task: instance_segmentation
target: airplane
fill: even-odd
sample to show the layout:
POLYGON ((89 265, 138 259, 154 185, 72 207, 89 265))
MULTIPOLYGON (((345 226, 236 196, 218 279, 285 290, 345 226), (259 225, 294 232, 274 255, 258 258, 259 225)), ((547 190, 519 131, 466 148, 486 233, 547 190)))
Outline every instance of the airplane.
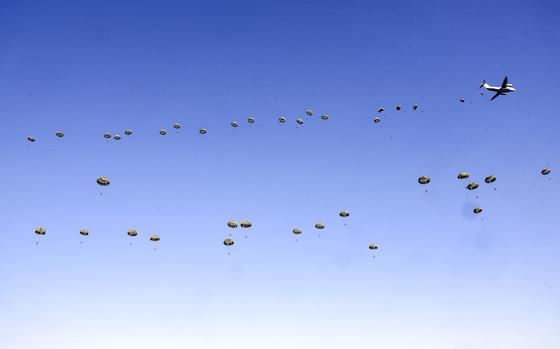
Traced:
POLYGON ((484 80, 479 87, 480 88, 484 87, 487 90, 492 91, 497 93, 489 100, 493 100, 500 95, 506 95, 506 94, 511 92, 515 92, 516 90, 513 86, 513 85, 508 83, 508 77, 506 76, 503 81, 501 87, 493 86, 490 85, 484 80))

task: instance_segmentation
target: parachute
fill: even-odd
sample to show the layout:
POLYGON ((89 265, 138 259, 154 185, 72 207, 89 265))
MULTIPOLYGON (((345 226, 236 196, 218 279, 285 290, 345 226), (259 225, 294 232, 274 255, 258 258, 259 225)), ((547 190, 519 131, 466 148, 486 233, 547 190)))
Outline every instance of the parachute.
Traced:
POLYGON ((60 138, 64 137, 64 133, 61 131, 57 131, 56 134, 56 136, 60 138))
POLYGON ((292 232, 294 232, 292 233, 298 235, 302 233, 302 230, 299 228, 294 228, 292 232))
POLYGON ((134 237, 138 235, 137 231, 133 229, 129 229, 131 230, 128 230, 127 234, 132 237, 134 237))
POLYGON ((223 242, 224 245, 227 246, 231 246, 235 244, 233 243, 235 243, 233 239, 229 238, 226 238, 223 242))
POLYGON ((124 131, 124 134, 128 136, 131 135, 132 135, 132 130, 128 129, 124 131))
POLYGON ((375 244, 370 244, 368 248, 371 250, 377 250, 378 248, 379 247, 375 244))
POLYGON ((466 101, 462 98, 458 100, 462 103, 463 103, 466 101))
POLYGON ((547 175, 551 173, 551 170, 548 168, 544 168, 541 172, 542 175, 547 175))
POLYGON ((315 226, 316 229, 324 229, 325 227, 325 225, 321 223, 316 223, 315 226))
POLYGON ((396 110, 399 111, 401 110, 401 105, 400 104, 396 106, 396 110))
POLYGON ((80 234, 84 236, 88 236, 89 234, 89 233, 88 229, 81 229, 79 232, 80 234))
POLYGON ((233 228, 237 228, 238 225, 236 221, 235 220, 231 220, 227 222, 228 227, 233 228))
POLYGON ((245 220, 241 222, 240 225, 243 228, 248 228, 252 227, 252 223, 250 221, 246 220, 245 220))
POLYGON ((476 207, 478 208, 476 208, 472 211, 476 214, 480 214, 482 212, 482 208, 476 207))
POLYGON ((296 120, 297 123, 301 125, 302 124, 304 123, 303 119, 299 118, 296 120))
POLYGON ((479 186, 480 185, 476 182, 472 182, 468 184, 466 188, 469 190, 474 190, 478 188, 479 186))
POLYGON ((173 126, 174 129, 179 129, 181 128, 181 124, 179 123, 174 123, 173 126))
POLYGON ((121 136, 117 134, 117 135, 114 136, 115 141, 116 140, 120 140, 122 137, 121 136))
POLYGON ((96 181, 99 185, 104 186, 108 186, 110 184, 110 180, 106 177, 101 177, 96 180, 96 181))
POLYGON ((308 116, 312 116, 313 115, 313 111, 309 109, 307 111, 306 109, 306 113, 308 116))
POLYGON ((412 108, 413 110, 417 110, 418 106, 419 105, 413 104, 412 108))
POLYGON ((160 136, 161 135, 166 135, 167 134, 166 130, 162 129, 159 131, 160 136))
POLYGON ((344 210, 340 212, 339 215, 341 217, 349 217, 350 213, 348 211, 344 210))
POLYGON ((373 121, 375 122, 373 123, 379 123, 381 120, 381 118, 377 117, 375 117, 373 121))
POLYGON ((112 137, 111 133, 107 133, 109 132, 105 133, 104 134, 104 138, 109 139, 112 137))
POLYGON ((457 176, 458 179, 466 179, 470 177, 470 174, 467 172, 460 172, 457 176))
POLYGON ((28 136, 27 139, 29 142, 35 142, 36 139, 32 136, 28 136))
POLYGON ((322 120, 327 120, 329 119, 329 115, 327 114, 322 114, 321 117, 322 120))
POLYGON ((282 116, 280 118, 279 116, 279 121, 280 123, 284 123, 288 120, 284 117, 282 116))
POLYGON ((485 183, 492 183, 496 181, 496 177, 492 175, 488 176, 485 179, 485 183))
POLYGON ((199 133, 204 135, 205 134, 207 133, 207 129, 203 128, 202 127, 199 131, 199 133))
POLYGON ((234 121, 233 120, 230 124, 231 126, 235 128, 238 127, 238 122, 234 121))
POLYGON ((418 182, 423 185, 430 183, 431 180, 429 176, 421 176, 420 178, 419 176, 418 182))
POLYGON ((35 229, 35 234, 40 235, 45 235, 46 233, 46 229, 42 227, 39 227, 35 229))
POLYGON ((378 110, 379 113, 385 112, 383 111, 385 110, 384 107, 379 107, 378 110))
POLYGON ((255 122, 255 121, 254 117, 250 117, 247 119, 248 123, 252 123, 251 124, 255 122))
POLYGON ((150 242, 151 241, 155 242, 160 241, 160 237, 159 236, 154 234, 154 236, 153 234, 150 238, 150 242))

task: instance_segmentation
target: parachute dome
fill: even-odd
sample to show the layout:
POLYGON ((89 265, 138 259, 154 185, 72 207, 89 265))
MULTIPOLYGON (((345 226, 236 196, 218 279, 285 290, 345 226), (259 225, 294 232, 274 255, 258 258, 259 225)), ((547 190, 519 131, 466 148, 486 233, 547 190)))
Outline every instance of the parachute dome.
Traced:
POLYGON ((176 129, 180 129, 181 128, 181 124, 177 123, 174 123, 173 128, 176 129))
POLYGON ((250 117, 246 120, 250 123, 254 123, 255 121, 254 117, 250 117))
POLYGON ((166 130, 162 129, 159 131, 160 135, 166 135, 167 131, 166 133, 166 130))
POLYGON ((322 116, 321 114, 321 119, 324 120, 328 120, 329 119, 329 115, 327 114, 323 114, 322 116))
POLYGON ((229 238, 226 238, 223 242, 224 245, 227 246, 231 246, 235 244, 233 243, 235 243, 233 239, 229 238))
POLYGON ((480 214, 482 212, 482 208, 476 207, 478 208, 476 208, 472 211, 476 214, 480 214))
POLYGON ((124 131, 124 134, 128 136, 132 134, 132 131, 128 129, 124 131))
POLYGON ((110 180, 106 177, 101 177, 97 179, 97 183, 102 186, 108 186, 110 184, 110 180))
POLYGON ((245 220, 241 222, 240 225, 243 228, 248 228, 252 227, 252 223, 250 221, 246 220, 245 220))
POLYGON ((472 182, 468 184, 466 188, 469 190, 474 190, 478 188, 479 186, 480 185, 476 182, 472 182))
POLYGON ((420 178, 419 176, 418 182, 423 185, 430 183, 431 180, 429 176, 421 176, 420 178))
POLYGON ((313 111, 309 109, 307 111, 306 109, 306 113, 308 116, 312 116, 313 115, 313 111))
POLYGON ((288 120, 286 118, 282 116, 283 117, 279 117, 279 121, 280 123, 284 123, 288 120))
POLYGON ((236 221, 235 220, 231 220, 227 222, 228 227, 233 228, 237 228, 238 225, 236 221))
POLYGON ((116 140, 120 140, 122 137, 121 136, 117 134, 117 135, 114 136, 115 141, 116 140))
POLYGON ((546 175, 550 174, 551 170, 548 168, 544 168, 541 172, 542 175, 546 175))
POLYGON ((153 235, 150 237, 150 241, 154 241, 155 242, 160 241, 160 237, 157 235, 153 235))
POLYGON ((347 217, 351 214, 348 211, 344 210, 339 213, 340 217, 347 217))
POLYGON ((371 250, 377 250, 378 248, 378 246, 374 244, 370 244, 368 248, 371 250))
POLYGON ((35 142, 35 138, 32 136, 28 136, 27 140, 30 142, 35 142))
POLYGON ((111 133, 104 133, 104 138, 109 139, 112 137, 111 133))
POLYGON ((324 229, 325 227, 325 225, 321 223, 316 223, 315 226, 316 229, 324 229))
POLYGON ((64 133, 62 131, 58 131, 57 133, 56 131, 56 136, 60 138, 64 136, 64 133))
POLYGON ((40 235, 45 235, 46 233, 46 229, 42 227, 39 227, 35 229, 35 234, 40 235))
POLYGON ((133 229, 129 229, 131 230, 128 230, 127 234, 132 237, 134 237, 138 235, 137 231, 133 229))
POLYGON ((78 232, 82 235, 85 236, 89 235, 89 233, 88 229, 82 229, 78 232))
POLYGON ((496 181, 496 177, 492 175, 489 176, 488 175, 485 179, 485 182, 488 183, 494 183, 492 182, 496 181))
POLYGON ((207 132, 208 131, 204 128, 201 128, 199 131, 200 134, 206 134, 207 132))
POLYGON ((238 127, 238 122, 234 121, 233 120, 230 124, 231 126, 235 128, 236 127, 238 127))
POLYGON ((292 233, 298 235, 302 233, 302 230, 299 228, 294 228, 292 232, 294 232, 292 233))
POLYGON ((299 118, 296 120, 297 123, 301 125, 302 124, 304 123, 303 119, 299 118))
POLYGON ((373 121, 375 122, 373 123, 378 123, 382 120, 378 117, 375 117, 373 121))
POLYGON ((467 172, 460 172, 457 177, 459 179, 465 179, 470 177, 470 174, 467 172))

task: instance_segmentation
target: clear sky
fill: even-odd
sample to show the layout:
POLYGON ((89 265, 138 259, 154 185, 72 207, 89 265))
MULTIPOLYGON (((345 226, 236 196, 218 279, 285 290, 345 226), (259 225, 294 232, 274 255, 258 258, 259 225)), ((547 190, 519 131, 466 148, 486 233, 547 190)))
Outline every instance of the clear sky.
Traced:
POLYGON ((0 3, 0 168, 0 349, 85 349, 202 348, 557 349, 560 345, 559 137, 560 52, 559 3, 555 1, 66 1, 4 1, 0 3), (506 74, 518 91, 492 101, 477 88, 483 79, 499 85, 506 74), (456 178, 458 171, 468 171, 481 188, 471 192, 456 178), (232 230, 225 225, 229 219, 252 221, 253 228, 232 230), (227 249, 221 242, 231 233, 237 244, 227 249), (120 141, 103 139, 103 132, 123 135, 120 141), (428 174, 433 182, 421 187, 416 179, 428 174), (102 175, 112 180, 107 188, 95 184, 102 175), (379 106, 385 107, 381 123, 373 124, 379 106), (48 229, 44 237, 33 234, 38 225, 48 229), (319 220, 327 226, 320 234, 313 226, 319 220), (140 233, 132 240, 125 232, 133 227, 140 233), (337 215, 343 208, 352 214, 346 220, 337 215), (148 241, 151 233, 161 236, 159 244, 148 241), (483 183, 489 174, 497 176, 495 184, 483 183), (544 166, 553 169, 549 177, 539 174, 544 166), (298 238, 290 232, 295 226, 304 230, 298 238), (87 238, 77 234, 83 227, 91 231, 87 238), (371 242, 380 246, 375 254, 367 248, 371 242), (476 206, 484 208, 481 216, 471 213, 476 206), (171 127, 175 121, 184 125, 178 132, 171 127), (228 125, 234 119, 241 124, 236 130, 228 125), (135 133, 128 138, 122 133, 129 127, 135 133), (282 114, 289 119, 284 125, 277 122, 282 114), (249 115, 257 120, 251 126, 245 121, 249 115), (316 113, 305 117, 308 107, 316 113))

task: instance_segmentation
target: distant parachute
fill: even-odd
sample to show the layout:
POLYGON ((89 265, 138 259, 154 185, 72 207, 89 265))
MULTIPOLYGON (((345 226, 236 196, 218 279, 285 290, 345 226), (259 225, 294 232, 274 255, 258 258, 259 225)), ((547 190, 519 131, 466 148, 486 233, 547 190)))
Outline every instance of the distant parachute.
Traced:
POLYGON ((60 138, 64 137, 64 132, 61 131, 57 131, 56 134, 56 136, 60 138))
POLYGON ((131 135, 132 135, 132 130, 128 129, 124 131, 124 134, 128 136, 131 135))
POLYGON ((457 176, 458 179, 466 179, 470 177, 470 174, 467 172, 460 172, 457 176))
POLYGON ((284 123, 288 120, 283 116, 280 116, 282 117, 279 117, 279 121, 280 123, 284 123))
POLYGON ((419 105, 413 104, 412 108, 413 110, 417 110, 418 106, 419 105))
POLYGON ((226 238, 223 242, 224 245, 227 246, 231 246, 235 244, 233 243, 235 243, 233 239, 229 238, 226 238))
POLYGON ((480 185, 476 182, 472 182, 468 184, 466 188, 469 190, 474 190, 478 188, 479 186, 480 185))
POLYGON ((313 111, 309 109, 307 111, 306 109, 306 113, 308 116, 312 116, 313 115, 313 111))
POLYGON ((371 250, 377 250, 378 248, 379 247, 375 244, 371 244, 367 247, 371 250))
POLYGON ((462 103, 463 103, 466 101, 462 98, 458 100, 462 103))
POLYGON ((181 124, 179 123, 174 123, 173 126, 174 129, 179 129, 181 128, 181 124))
POLYGON ((122 137, 121 136, 117 134, 117 135, 114 136, 115 141, 116 140, 120 140, 122 137))
POLYGON ((112 137, 112 134, 107 132, 108 133, 104 133, 104 138, 109 139, 112 137))
POLYGON ((235 220, 229 220, 227 223, 228 227, 233 228, 237 228, 238 224, 237 223, 235 220))
POLYGON ((419 176, 418 183, 419 183, 423 185, 430 183, 431 180, 429 176, 421 176, 420 178, 419 176))
POLYGON ((204 135, 205 134, 207 133, 207 129, 203 128, 202 127, 199 131, 199 133, 204 135))
POLYGON ((110 184, 110 180, 106 177, 101 177, 96 180, 96 181, 99 185, 104 186, 108 186, 110 184))
POLYGON ((547 175, 551 173, 551 170, 548 168, 544 168, 541 172, 542 175, 547 175))
POLYGON ((167 134, 166 130, 162 129, 159 131, 160 136, 161 135, 166 135, 167 134))
POLYGON ((400 104, 396 106, 396 110, 399 111, 401 110, 401 105, 400 104))
POLYGON ((89 233, 88 229, 81 229, 79 232, 80 234, 84 236, 88 236, 89 234, 89 233))
POLYGON ((252 223, 250 221, 246 220, 245 220, 241 222, 240 225, 243 228, 248 228, 252 227, 252 223))
POLYGON ((138 235, 137 231, 135 229, 132 229, 128 230, 127 234, 132 237, 134 237, 138 235))
POLYGON ((153 234, 150 238, 150 242, 151 241, 155 242, 160 241, 160 237, 159 236, 154 234, 154 236, 153 234))
POLYGON ((377 117, 376 117, 373 119, 374 123, 378 123, 381 122, 381 118, 377 117))
POLYGON ((316 223, 315 226, 316 229, 324 229, 325 227, 325 225, 321 223, 316 223))
POLYGON ((304 123, 303 119, 299 118, 296 120, 297 123, 301 125, 302 124, 304 123))
POLYGON ((254 117, 248 117, 247 121, 249 122, 247 123, 251 123, 251 124, 255 122, 255 121, 254 117))
POLYGON ((349 217, 350 213, 348 211, 344 210, 340 212, 339 215, 341 217, 349 217))
POLYGON ((34 142, 37 140, 32 136, 28 136, 27 139, 29 142, 34 142))
POLYGON ((385 112, 383 111, 385 110, 384 107, 379 107, 378 110, 379 113, 385 112))
POLYGON ((322 114, 321 117, 322 120, 327 120, 329 119, 329 115, 327 114, 322 114))
POLYGON ((294 232, 292 233, 298 235, 302 233, 302 230, 299 228, 294 228, 292 232, 294 232))
POLYGON ((478 208, 476 208, 472 211, 476 214, 480 214, 482 212, 482 208, 476 207, 478 208))
POLYGON ((485 183, 492 183, 496 181, 496 177, 492 175, 488 176, 485 179, 485 183))
POLYGON ((39 227, 35 229, 35 234, 40 235, 45 235, 46 233, 46 229, 42 227, 39 227))
POLYGON ((238 122, 236 121, 232 121, 230 124, 231 126, 235 128, 238 127, 238 122))

